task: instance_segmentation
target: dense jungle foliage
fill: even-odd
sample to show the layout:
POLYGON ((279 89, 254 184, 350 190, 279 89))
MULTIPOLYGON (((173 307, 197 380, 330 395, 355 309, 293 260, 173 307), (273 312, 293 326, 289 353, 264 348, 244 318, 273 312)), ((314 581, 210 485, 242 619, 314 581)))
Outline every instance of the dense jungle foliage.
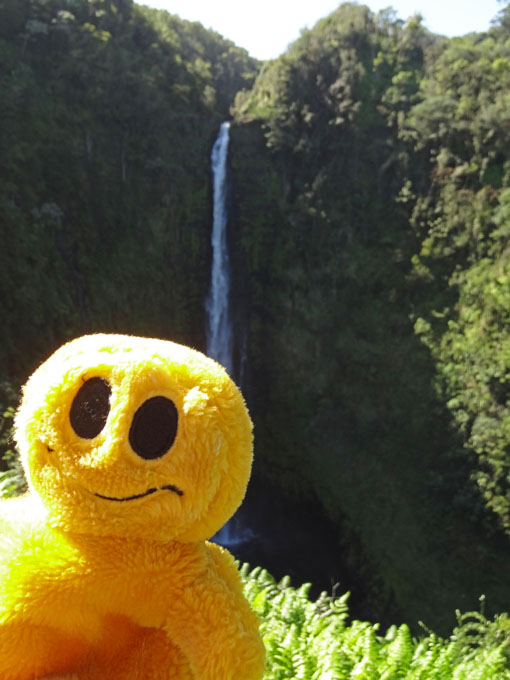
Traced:
POLYGON ((0 273, 2 332, 0 364, 12 375, 21 380, 62 340, 98 328, 170 337, 195 344, 203 343, 203 300, 209 280, 209 151, 220 122, 225 118, 236 90, 251 83, 257 64, 246 52, 196 23, 185 22, 165 12, 138 6, 130 0, 1 0, 0 5, 0 211, 2 230, 0 273))
POLYGON ((496 608, 507 608, 508 592, 504 574, 508 560, 510 435, 508 234, 510 169, 509 143, 510 9, 503 10, 491 31, 448 40, 426 32, 418 15, 404 23, 390 10, 374 15, 365 7, 348 2, 301 36, 282 57, 264 66, 252 90, 236 97, 232 158, 238 216, 239 271, 251 273, 247 281, 249 354, 252 377, 248 392, 256 420, 259 464, 269 478, 278 478, 296 498, 314 497, 337 522, 345 553, 380 617, 403 611, 408 619, 439 623, 437 607, 451 614, 457 605, 471 609, 483 590, 496 608))
MULTIPOLYGON (((338 529, 336 543, 351 574, 353 599, 382 624, 406 620, 414 631, 420 619, 437 631, 452 630, 455 610, 472 611, 485 593, 489 615, 508 610, 510 587, 506 575, 510 552, 510 355, 509 349, 510 269, 507 246, 510 223, 510 6, 503 8, 490 31, 447 40, 426 31, 418 15, 404 22, 390 9, 374 14, 362 5, 346 3, 301 36, 282 57, 261 66, 244 51, 197 24, 123 0, 0 0, 0 163, 1 288, 0 397, 3 411, 15 405, 17 387, 43 358, 69 337, 93 330, 127 332, 165 337, 203 348, 203 304, 209 280, 210 185, 209 154, 220 121, 232 114, 231 169, 233 218, 230 227, 237 332, 246 342, 245 392, 256 425, 255 479, 268 480, 290 498, 315 504, 338 529)), ((0 432, 3 449, 12 412, 7 410, 0 432)), ((17 469, 3 483, 13 491, 19 480, 17 469)), ((297 549, 295 560, 314 559, 297 549)))
POLYGON ((356 620, 348 621, 348 594, 328 596, 324 591, 316 601, 309 600, 310 584, 303 584, 298 590, 292 587, 287 576, 278 583, 264 570, 257 568, 251 571, 246 563, 241 568, 245 594, 261 620, 261 631, 267 651, 267 669, 263 680, 283 680, 288 677, 303 680, 502 680, 510 678, 509 619, 505 613, 490 620, 479 611, 463 614, 457 613, 457 625, 448 639, 442 639, 430 632, 413 638, 407 625, 392 626, 384 632, 379 630, 379 625, 356 620))

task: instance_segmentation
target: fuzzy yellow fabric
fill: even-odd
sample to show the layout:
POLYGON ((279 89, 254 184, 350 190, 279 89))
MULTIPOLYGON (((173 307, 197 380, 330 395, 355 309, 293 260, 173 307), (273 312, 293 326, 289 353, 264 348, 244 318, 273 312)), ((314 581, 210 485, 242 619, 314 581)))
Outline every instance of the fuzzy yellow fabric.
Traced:
POLYGON ((167 341, 100 334, 80 338, 61 347, 29 378, 16 419, 16 434, 30 490, 24 497, 0 502, 0 680, 32 680, 46 675, 69 674, 78 680, 258 680, 263 675, 265 655, 255 616, 243 596, 240 579, 231 554, 206 540, 227 521, 243 500, 252 462, 252 425, 240 392, 218 364, 193 350, 167 341))

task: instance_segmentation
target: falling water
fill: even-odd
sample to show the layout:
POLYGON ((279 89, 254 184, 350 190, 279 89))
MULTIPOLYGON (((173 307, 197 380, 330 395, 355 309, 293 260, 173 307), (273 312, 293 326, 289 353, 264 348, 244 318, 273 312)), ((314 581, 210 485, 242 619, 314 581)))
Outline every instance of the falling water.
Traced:
POLYGON ((213 255, 212 259, 211 282, 209 293, 206 302, 207 321, 206 338, 206 350, 208 355, 216 360, 225 367, 228 373, 232 376, 233 368, 233 342, 232 323, 230 311, 230 267, 227 240, 227 163, 230 122, 223 122, 211 154, 211 164, 213 176, 213 222, 211 242, 213 255))
MULTIPOLYGON (((211 241, 212 247, 212 262, 210 290, 206 300, 207 327, 206 332, 206 353, 223 365, 231 376, 233 375, 233 332, 230 305, 230 266, 227 239, 228 212, 227 207, 227 164, 230 123, 223 122, 211 153, 211 165, 213 177, 213 221, 211 241)), ((214 541, 231 549, 235 549, 250 540, 253 534, 249 529, 241 526, 235 516, 213 537, 214 541)))

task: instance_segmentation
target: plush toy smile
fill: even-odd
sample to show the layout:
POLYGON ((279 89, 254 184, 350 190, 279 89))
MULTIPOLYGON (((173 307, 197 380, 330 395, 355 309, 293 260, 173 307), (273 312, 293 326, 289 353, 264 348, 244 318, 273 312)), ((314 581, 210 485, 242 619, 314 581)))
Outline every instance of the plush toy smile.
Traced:
POLYGON ((94 495, 98 497, 106 500, 115 501, 126 501, 135 500, 155 493, 160 490, 169 490, 175 493, 181 497, 184 493, 183 491, 172 485, 164 485, 158 489, 156 488, 152 488, 142 493, 127 497, 121 498, 110 497, 95 493, 94 495))
POLYGON ((243 597, 239 577, 229 552, 205 541, 227 521, 243 499, 250 472, 252 456, 251 423, 239 391, 219 365, 194 350, 166 341, 111 335, 83 336, 61 348, 38 369, 26 384, 16 422, 17 439, 31 491, 24 497, 0 503, 0 680, 32 680, 48 674, 69 673, 81 680, 259 680, 264 671, 264 654, 256 618, 243 597))

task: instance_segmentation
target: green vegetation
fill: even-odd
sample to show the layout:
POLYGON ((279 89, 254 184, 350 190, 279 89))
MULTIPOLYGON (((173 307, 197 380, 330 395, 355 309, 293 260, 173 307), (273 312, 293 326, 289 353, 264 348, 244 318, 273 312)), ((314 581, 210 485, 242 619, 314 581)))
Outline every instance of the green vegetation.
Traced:
POLYGON ((26 482, 18 453, 15 447, 13 427, 13 423, 15 412, 18 402, 17 394, 8 382, 0 383, 0 497, 8 497, 18 495, 26 490, 26 482))
POLYGON ((257 431, 258 474, 277 480, 291 497, 315 499, 339 528, 338 540, 353 571, 361 575, 365 599, 377 619, 419 621, 447 631, 454 608, 472 609, 483 591, 494 610, 507 608, 506 565, 510 556, 505 532, 510 530, 510 442, 508 234, 510 171, 507 94, 509 81, 508 9, 489 32, 450 40, 427 33, 418 15, 404 23, 389 9, 375 15, 363 6, 346 2, 292 45, 286 54, 264 66, 252 89, 236 97, 232 152, 239 219, 237 257, 247 282, 249 355, 252 378, 248 385, 257 431))
POLYGON ((506 28, 510 15, 508 7, 500 18, 500 23, 487 35, 475 35, 452 40, 431 65, 421 85, 422 101, 412 110, 403 133, 417 153, 426 156, 430 167, 428 188, 417 191, 411 220, 420 237, 420 248, 413 259, 416 279, 423 287, 416 309, 416 329, 430 349, 437 363, 440 388, 465 443, 478 457, 471 474, 480 489, 489 508, 495 512, 506 531, 510 531, 510 473, 508 368, 510 290, 507 279, 509 260, 508 242, 510 191, 508 88, 510 84, 510 45, 506 28), (441 123, 441 109, 448 118, 448 127, 441 123), (427 115, 433 103, 437 106, 434 118, 427 115))
MULTIPOLYGON (((203 302, 209 281, 210 184, 208 155, 221 120, 233 115, 231 154, 234 221, 230 226, 237 330, 246 337, 247 368, 244 388, 256 426, 255 474, 292 499, 316 506, 338 528, 337 545, 358 588, 353 599, 383 625, 405 619, 414 633, 419 620, 442 634, 454 626, 453 611, 473 611, 484 592, 489 616, 507 609, 510 518, 510 153, 510 5, 504 7, 489 32, 449 39, 426 32, 418 15, 402 22, 390 8, 375 14, 362 5, 346 3, 301 36, 279 59, 260 65, 235 45, 197 24, 123 0, 0 0, 0 222, 2 226, 0 379, 18 385, 62 341, 87 331, 115 331, 166 337, 204 348, 203 302)), ((2 389, 2 451, 15 401, 2 389)), ((393 644, 372 631, 373 647, 383 657, 393 644)), ((19 473, 5 472, 2 484, 15 492, 19 473)), ((449 641, 437 641, 441 649, 457 649, 449 641)))
POLYGON ((251 83, 258 65, 242 50, 196 23, 185 22, 167 13, 139 6, 128 0, 3 0, 0 4, 0 157, 0 221, 3 227, 0 272, 2 331, 0 362, 3 371, 20 382, 62 341, 91 330, 117 331, 164 336, 201 346, 203 342, 203 299, 208 285, 209 229, 209 150, 220 122, 225 118, 236 90, 251 83))
POLYGON ((267 651, 267 669, 263 680, 283 680, 287 678, 306 680, 501 680, 510 678, 510 620, 506 614, 489 621, 481 612, 457 613, 458 624, 449 639, 442 639, 431 633, 413 639, 407 625, 391 626, 383 635, 378 625, 359 621, 348 622, 347 593, 339 597, 331 597, 324 593, 314 603, 307 596, 311 584, 305 584, 298 589, 292 588, 287 577, 278 583, 264 570, 257 568, 250 572, 245 563, 240 570, 245 583, 245 595, 261 618, 261 631, 267 651))

